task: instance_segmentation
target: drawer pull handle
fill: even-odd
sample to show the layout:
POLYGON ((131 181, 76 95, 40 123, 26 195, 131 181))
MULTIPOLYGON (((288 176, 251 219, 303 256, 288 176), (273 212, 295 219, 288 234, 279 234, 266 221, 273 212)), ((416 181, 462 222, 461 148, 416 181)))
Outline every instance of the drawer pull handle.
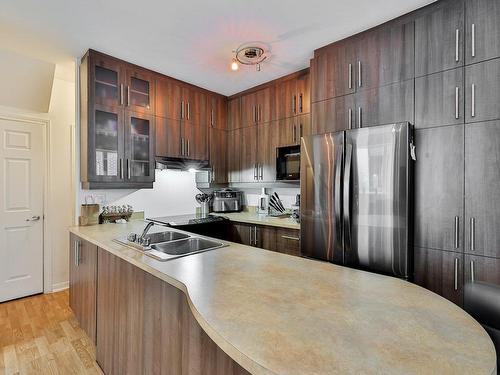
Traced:
POLYGON ((285 235, 280 236, 284 239, 292 240, 296 241, 300 241, 300 238, 298 237, 289 236, 285 235))

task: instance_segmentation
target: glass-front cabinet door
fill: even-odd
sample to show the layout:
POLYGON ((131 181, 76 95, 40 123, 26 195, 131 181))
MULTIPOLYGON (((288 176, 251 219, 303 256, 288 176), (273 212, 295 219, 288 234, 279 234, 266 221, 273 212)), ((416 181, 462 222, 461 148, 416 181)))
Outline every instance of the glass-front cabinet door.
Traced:
POLYGON ((150 182, 154 181, 154 122, 152 116, 131 112, 127 112, 126 119, 126 136, 125 140, 126 156, 125 167, 126 165, 126 180, 133 182, 150 182))
POLYGON ((100 182, 117 182, 122 181, 124 176, 123 167, 123 157, 124 153, 123 144, 123 111, 119 110, 117 111, 115 107, 96 106, 93 114, 94 131, 90 133, 94 136, 89 140, 91 144, 90 150, 94 152, 90 155, 89 162, 89 170, 93 170, 94 180, 100 182))
POLYGON ((99 56, 93 58, 91 71, 90 90, 92 90, 94 95, 94 103, 98 105, 115 106, 119 106, 123 105, 124 99, 124 88, 122 76, 122 70, 120 64, 114 60, 99 56))
POLYGON ((126 104, 128 110, 141 113, 153 114, 153 107, 154 99, 153 95, 154 91, 154 79, 152 75, 142 71, 138 70, 127 69, 126 80, 126 104))

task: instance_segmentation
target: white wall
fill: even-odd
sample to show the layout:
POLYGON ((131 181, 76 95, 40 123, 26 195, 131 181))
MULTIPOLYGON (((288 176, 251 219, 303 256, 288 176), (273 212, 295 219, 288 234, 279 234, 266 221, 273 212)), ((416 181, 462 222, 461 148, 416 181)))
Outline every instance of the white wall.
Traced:
MULTIPOLYGON (((45 219, 44 239, 46 252, 51 255, 50 260, 51 272, 44 275, 45 291, 49 291, 66 287, 68 283, 68 227, 73 224, 74 210, 74 155, 75 89, 74 62, 70 60, 60 64, 56 64, 53 82, 49 82, 52 90, 37 93, 37 102, 48 102, 48 112, 37 112, 33 110, 33 93, 23 96, 21 92, 17 92, 14 108, 11 101, 0 100, 0 112, 4 114, 45 120, 49 120, 49 130, 47 155, 48 161, 48 175, 44 177, 48 180, 47 205, 44 209, 45 219)), ((18 58, 8 69, 14 72, 18 70, 18 65, 22 67, 31 64, 32 57, 25 56, 26 62, 20 63, 18 58)), ((10 88, 8 80, 0 88, 0 99, 7 96, 10 88)))
POLYGON ((84 204, 86 196, 90 200, 93 196, 97 203, 107 205, 132 205, 134 211, 144 211, 146 217, 169 216, 194 213, 198 205, 194 198, 196 194, 201 193, 196 189, 195 180, 195 174, 190 172, 184 172, 172 170, 156 170, 153 189, 129 190, 80 190, 79 195, 79 202, 84 204))

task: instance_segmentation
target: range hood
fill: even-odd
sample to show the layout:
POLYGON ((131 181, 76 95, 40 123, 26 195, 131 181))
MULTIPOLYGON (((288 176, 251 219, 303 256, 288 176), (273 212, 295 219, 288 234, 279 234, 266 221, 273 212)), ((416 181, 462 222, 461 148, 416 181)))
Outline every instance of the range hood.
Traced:
POLYGON ((179 158, 163 157, 158 157, 158 155, 155 159, 156 164, 155 168, 160 170, 167 169, 184 170, 186 171, 191 169, 198 170, 209 170, 210 168, 208 160, 196 160, 179 158))

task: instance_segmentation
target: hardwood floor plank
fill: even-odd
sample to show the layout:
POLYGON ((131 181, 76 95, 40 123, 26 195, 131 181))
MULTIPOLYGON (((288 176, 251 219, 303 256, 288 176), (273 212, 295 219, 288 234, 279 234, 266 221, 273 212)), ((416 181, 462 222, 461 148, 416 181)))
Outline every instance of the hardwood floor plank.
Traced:
POLYGON ((67 290, 58 293, 39 295, 2 303, 0 303, 0 375, 72 375, 104 375, 95 361, 95 346, 78 324, 69 306, 69 295, 67 290))

